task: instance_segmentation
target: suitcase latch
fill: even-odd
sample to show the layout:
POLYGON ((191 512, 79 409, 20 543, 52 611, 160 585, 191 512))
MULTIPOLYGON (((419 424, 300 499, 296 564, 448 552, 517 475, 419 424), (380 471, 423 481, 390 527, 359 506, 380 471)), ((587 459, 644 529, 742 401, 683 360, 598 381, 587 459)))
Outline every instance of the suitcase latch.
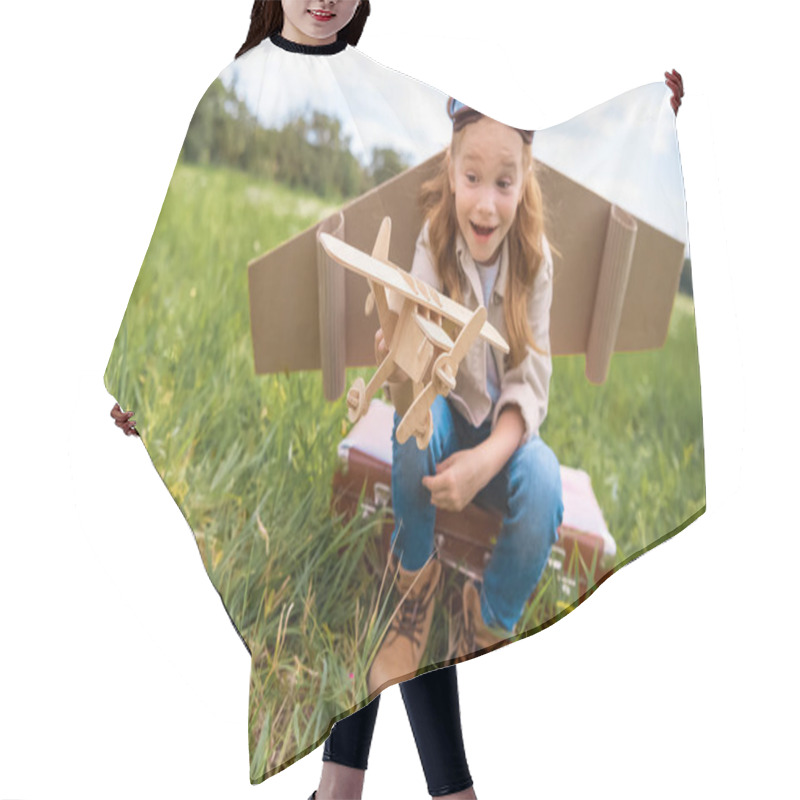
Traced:
POLYGON ((373 485, 372 497, 372 501, 365 497, 362 506, 362 516, 365 518, 384 508, 391 507, 391 487, 384 483, 376 481, 373 485))

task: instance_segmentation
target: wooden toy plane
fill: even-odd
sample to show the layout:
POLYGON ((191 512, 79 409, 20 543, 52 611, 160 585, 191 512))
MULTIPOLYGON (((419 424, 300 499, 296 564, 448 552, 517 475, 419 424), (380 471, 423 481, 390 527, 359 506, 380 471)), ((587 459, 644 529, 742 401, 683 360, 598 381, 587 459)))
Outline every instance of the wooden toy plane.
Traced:
POLYGON ((433 428, 431 405, 437 394, 445 396, 455 387, 459 364, 478 336, 507 353, 510 347, 496 329, 486 321, 487 311, 483 305, 471 311, 400 268, 389 260, 391 218, 387 216, 382 221, 371 256, 329 233, 320 231, 317 236, 323 248, 336 262, 367 279, 370 290, 364 310, 368 316, 376 305, 379 319, 389 351, 368 383, 358 376, 348 393, 347 400, 349 421, 355 422, 366 412, 371 399, 398 365, 412 380, 414 399, 397 428, 396 437, 401 445, 413 434, 420 450, 427 447, 433 428), (438 323, 443 316, 462 328, 454 342, 438 323))

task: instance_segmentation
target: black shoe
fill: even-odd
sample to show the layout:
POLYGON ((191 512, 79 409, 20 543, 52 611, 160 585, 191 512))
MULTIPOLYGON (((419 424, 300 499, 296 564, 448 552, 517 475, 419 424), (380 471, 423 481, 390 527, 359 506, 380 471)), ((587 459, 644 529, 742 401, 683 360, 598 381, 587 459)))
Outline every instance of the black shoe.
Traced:
POLYGON ((314 791, 308 800, 315 800, 316 796, 316 790, 314 790, 314 791))

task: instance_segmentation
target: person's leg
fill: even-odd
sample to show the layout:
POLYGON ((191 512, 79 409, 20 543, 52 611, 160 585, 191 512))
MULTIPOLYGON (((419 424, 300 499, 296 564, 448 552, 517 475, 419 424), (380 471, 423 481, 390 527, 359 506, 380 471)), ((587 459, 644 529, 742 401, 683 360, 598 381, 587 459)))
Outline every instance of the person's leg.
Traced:
POLYGON ((452 666, 429 671, 400 684, 401 691, 429 790, 431 797, 476 797, 471 789, 473 783, 468 766, 462 736, 456 667, 452 666))
POLYGON ((436 465, 458 448, 459 442, 454 430, 453 417, 457 415, 442 396, 437 396, 432 403, 433 430, 427 447, 421 451, 413 437, 402 444, 397 443, 396 432, 401 417, 395 411, 394 418, 392 477, 392 498, 395 526, 391 539, 391 547, 395 558, 390 557, 395 596, 400 600, 388 630, 370 667, 368 675, 368 688, 371 695, 392 683, 415 677, 427 645, 441 573, 441 564, 434 556, 434 533, 436 509, 431 502, 431 494, 422 483, 423 476, 436 474, 436 465))
POLYGON ((401 445, 396 440, 396 430, 401 418, 395 410, 394 414, 392 480, 392 502, 395 519, 395 527, 391 537, 392 550, 401 560, 401 566, 407 570, 416 570, 424 565, 433 551, 434 531, 436 509, 431 502, 431 493, 422 483, 422 477, 436 474, 436 465, 456 451, 460 445, 454 422, 458 412, 453 411, 444 396, 437 395, 431 406, 433 421, 433 433, 426 449, 420 450, 413 436, 401 445))
POLYGON ((482 615, 486 624, 513 631, 544 570, 552 545, 556 542, 564 511, 559 462, 550 448, 537 434, 515 451, 503 469, 475 498, 476 503, 503 511, 503 525, 489 562, 484 572, 480 595, 482 615))
POLYGON ((334 724, 330 734, 324 745, 322 773, 315 800, 348 800, 360 798, 362 790, 380 699, 380 694, 370 703, 356 712, 334 724))

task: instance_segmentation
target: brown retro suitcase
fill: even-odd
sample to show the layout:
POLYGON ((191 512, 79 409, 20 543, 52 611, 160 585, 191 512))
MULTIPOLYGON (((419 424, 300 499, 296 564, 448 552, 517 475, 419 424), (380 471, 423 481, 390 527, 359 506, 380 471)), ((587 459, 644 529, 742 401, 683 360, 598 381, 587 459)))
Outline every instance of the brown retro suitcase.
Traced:
MULTIPOLYGON (((350 516, 358 512, 359 499, 363 493, 360 514, 370 514, 383 507, 387 512, 381 531, 382 555, 385 560, 388 556, 394 521, 391 512, 391 477, 393 406, 374 398, 367 413, 355 425, 339 445, 339 468, 333 479, 333 507, 335 512, 350 516)), ((590 478, 584 471, 562 466, 561 471, 564 507, 564 515, 557 542, 552 549, 546 569, 556 580, 561 596, 570 603, 583 595, 613 569, 616 545, 605 524, 602 513, 592 490, 590 478)), ((460 513, 437 510, 435 530, 435 544, 439 560, 466 575, 480 579, 502 525, 501 512, 486 510, 472 503, 460 513)))

